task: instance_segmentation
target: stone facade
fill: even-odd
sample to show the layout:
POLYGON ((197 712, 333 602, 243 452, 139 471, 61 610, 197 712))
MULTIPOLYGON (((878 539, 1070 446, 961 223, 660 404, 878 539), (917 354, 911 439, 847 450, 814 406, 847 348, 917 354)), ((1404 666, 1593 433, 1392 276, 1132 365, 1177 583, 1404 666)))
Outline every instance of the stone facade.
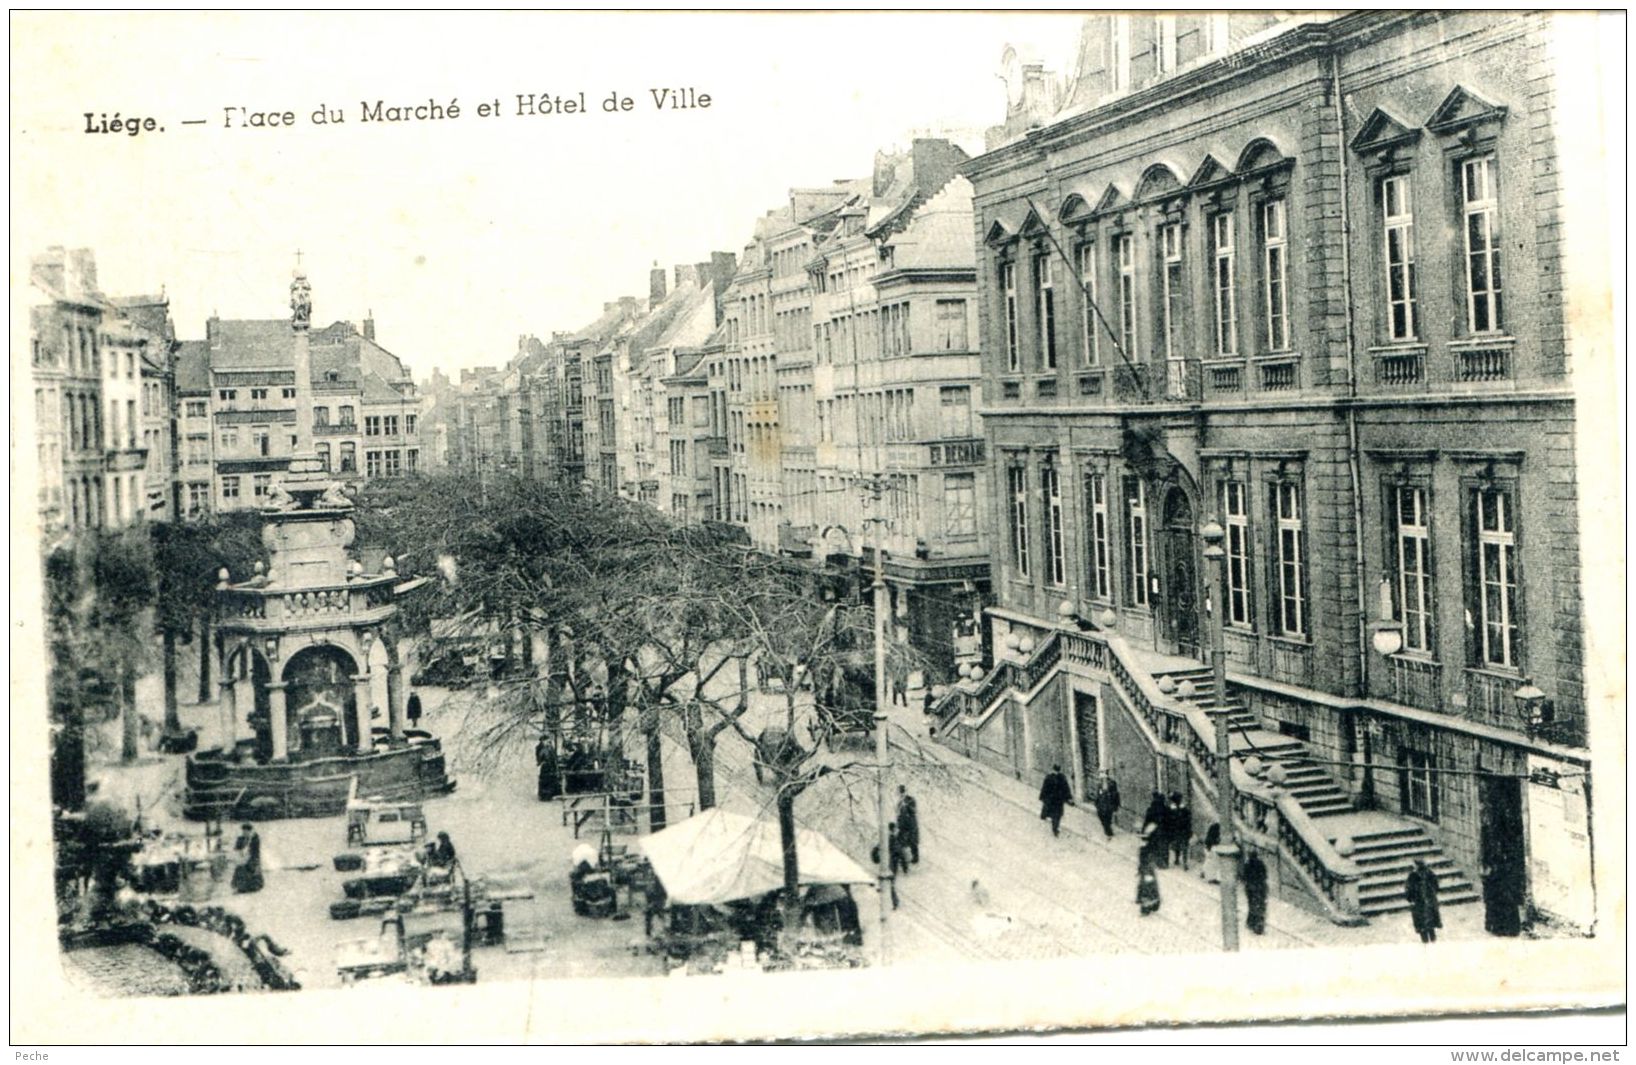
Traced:
POLYGON ((1516 814, 1499 810, 1530 752, 1586 768, 1571 379, 1558 211, 1566 178, 1555 165, 1548 16, 1421 13, 1218 24, 1167 16, 1097 16, 1087 20, 1078 83, 1063 90, 1069 104, 1043 124, 1026 90, 988 152, 963 168, 974 184, 983 349, 983 412, 994 492, 988 513, 997 599, 1008 614, 1046 626, 1065 613, 1102 618, 1128 642, 1158 654, 1206 660, 1212 582, 1198 530, 1212 519, 1225 527, 1223 615, 1231 676, 1267 727, 1297 735, 1372 778, 1368 800, 1421 821, 1466 869, 1488 866, 1483 829, 1516 814), (1541 722, 1516 697, 1531 682, 1547 693, 1554 717, 1541 722))

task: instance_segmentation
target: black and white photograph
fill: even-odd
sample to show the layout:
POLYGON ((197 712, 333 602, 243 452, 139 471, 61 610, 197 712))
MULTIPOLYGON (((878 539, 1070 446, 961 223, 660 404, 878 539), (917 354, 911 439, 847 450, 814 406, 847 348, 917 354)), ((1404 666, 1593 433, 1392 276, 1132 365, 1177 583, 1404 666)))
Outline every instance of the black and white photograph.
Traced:
POLYGON ((1626 1000, 1623 12, 1155 10, 1059 12, 14 12, 11 16, 11 1016, 13 1043, 777 1042, 1623 1008, 1626 1000))

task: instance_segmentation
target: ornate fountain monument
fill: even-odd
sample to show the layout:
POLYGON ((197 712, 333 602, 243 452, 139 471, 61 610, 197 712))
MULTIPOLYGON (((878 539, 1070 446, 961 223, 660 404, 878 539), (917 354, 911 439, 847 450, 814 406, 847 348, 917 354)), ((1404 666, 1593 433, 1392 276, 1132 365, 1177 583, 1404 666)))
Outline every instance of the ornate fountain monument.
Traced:
MULTIPOLYGON (((355 779, 357 795, 409 801, 453 790, 440 741, 427 732, 405 729, 397 600, 424 583, 399 577, 389 556, 373 574, 348 552, 354 541, 353 504, 315 456, 304 454, 292 459, 286 479, 269 494, 261 536, 271 562, 237 584, 224 568, 218 585, 221 681, 228 742, 188 757, 183 813, 194 818, 262 819, 339 814, 344 810, 355 779), (375 725, 371 653, 378 644, 385 657, 385 728, 375 725)), ((291 290, 298 441, 311 442, 310 286, 298 269, 291 290)))

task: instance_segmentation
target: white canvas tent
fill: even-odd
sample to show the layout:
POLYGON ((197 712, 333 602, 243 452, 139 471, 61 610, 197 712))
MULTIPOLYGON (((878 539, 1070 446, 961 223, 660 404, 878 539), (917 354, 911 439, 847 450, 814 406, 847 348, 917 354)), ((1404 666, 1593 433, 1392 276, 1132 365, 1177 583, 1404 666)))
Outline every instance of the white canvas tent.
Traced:
MULTIPOLYGON (((711 809, 638 841, 636 846, 648 857, 671 902, 686 905, 721 903, 763 895, 783 887, 782 850, 776 820, 759 821, 719 809, 711 809)), ((797 828, 797 860, 801 885, 871 884, 873 877, 820 833, 807 829, 797 828)))

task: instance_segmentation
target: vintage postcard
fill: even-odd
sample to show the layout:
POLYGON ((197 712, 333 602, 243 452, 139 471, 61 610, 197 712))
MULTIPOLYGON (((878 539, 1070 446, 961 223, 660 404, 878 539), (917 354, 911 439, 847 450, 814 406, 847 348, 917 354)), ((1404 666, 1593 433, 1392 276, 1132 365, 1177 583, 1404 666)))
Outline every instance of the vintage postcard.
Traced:
POLYGON ((1148 1026, 1337 1020, 1622 1007, 1626 931, 1622 410, 1624 15, 1532 11, 1129 11, 1061 13, 14 13, 11 18, 12 1042, 612 1042, 837 1039, 1148 1026))

